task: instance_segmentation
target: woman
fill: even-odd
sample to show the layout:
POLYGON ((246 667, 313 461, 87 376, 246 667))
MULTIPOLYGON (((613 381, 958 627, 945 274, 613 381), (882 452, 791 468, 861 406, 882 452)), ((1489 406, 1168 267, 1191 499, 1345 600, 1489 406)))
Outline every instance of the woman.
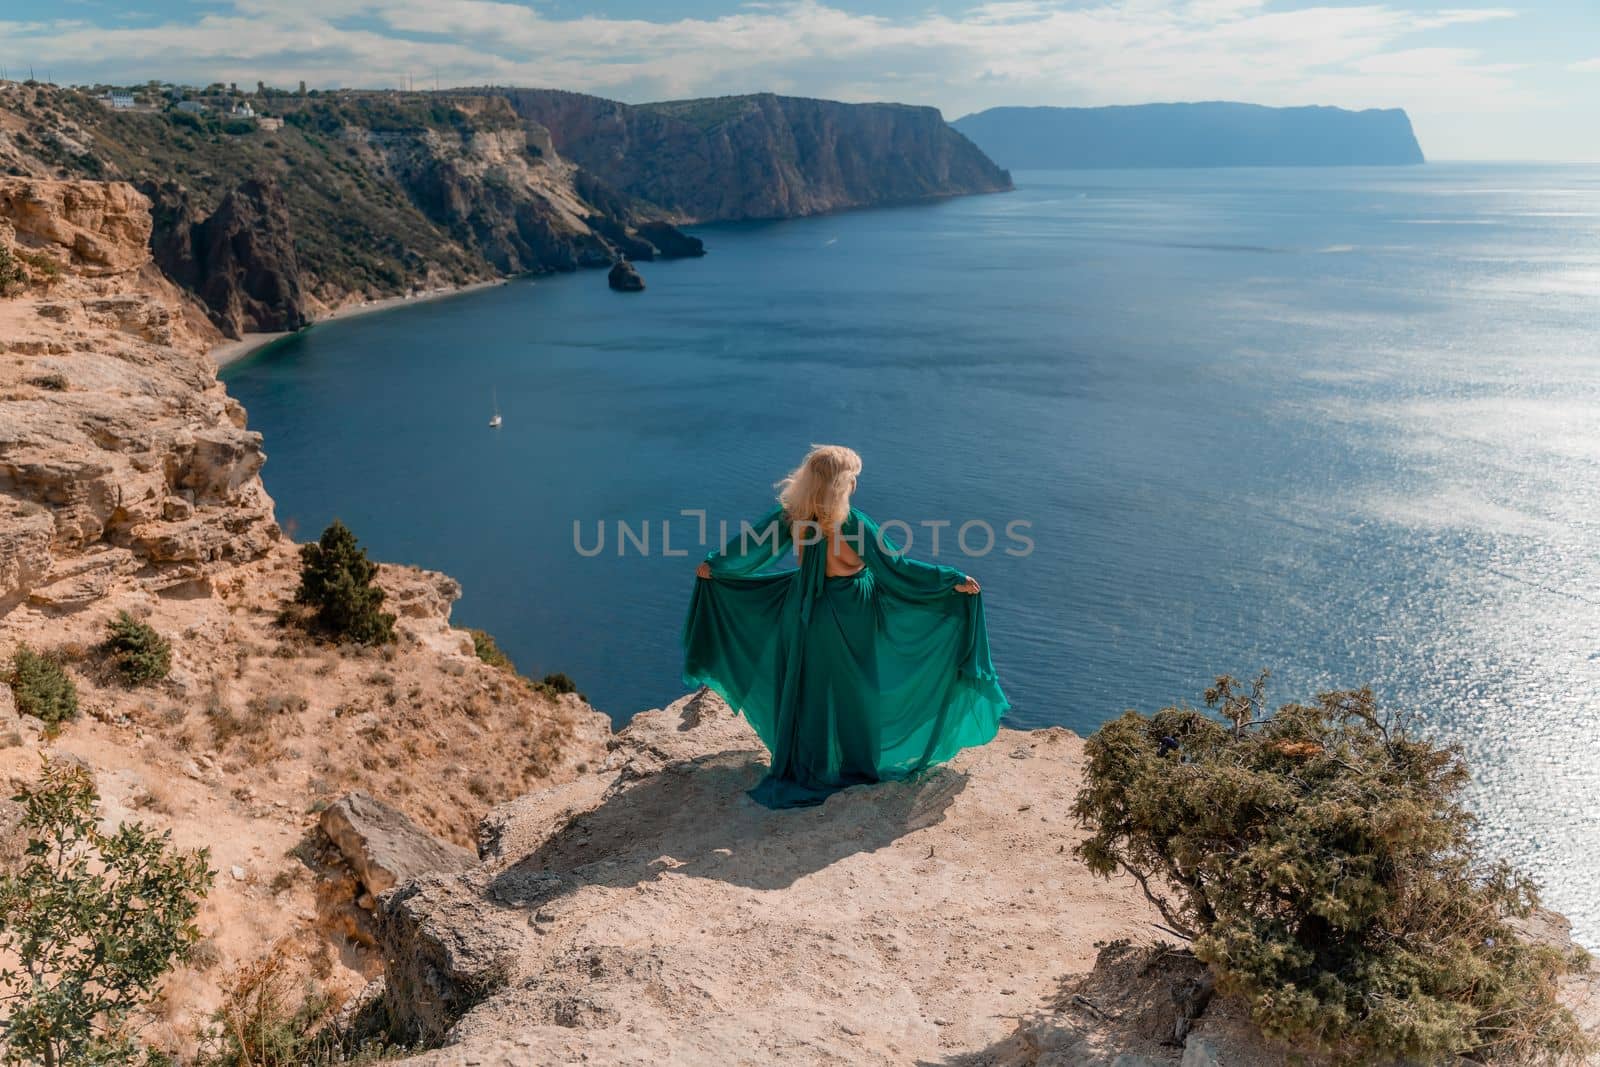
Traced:
POLYGON ((875 522, 849 504, 863 464, 855 451, 841 446, 815 445, 800 466, 779 484, 778 506, 701 562, 684 633, 686 684, 709 686, 745 715, 773 756, 769 773, 750 795, 772 808, 819 804, 832 792, 850 785, 903 778, 993 738, 1008 704, 993 670, 978 582, 952 568, 912 561, 882 536, 875 522), (761 573, 794 548, 799 568, 761 573))

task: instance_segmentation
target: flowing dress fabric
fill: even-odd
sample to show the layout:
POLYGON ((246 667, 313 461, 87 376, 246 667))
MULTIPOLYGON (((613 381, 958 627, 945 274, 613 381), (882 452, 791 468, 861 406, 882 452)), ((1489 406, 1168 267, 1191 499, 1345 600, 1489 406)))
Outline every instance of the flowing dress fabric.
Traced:
POLYGON ((826 576, 827 541, 804 545, 798 568, 766 572, 793 548, 793 532, 779 507, 706 557, 714 579, 697 580, 683 633, 686 684, 709 686, 746 717, 772 755, 771 769, 751 795, 771 808, 818 804, 834 791, 855 784, 904 778, 994 737, 1008 704, 993 669, 981 596, 953 592, 965 577, 957 570, 907 559, 866 515, 853 508, 839 531, 866 564, 854 577, 826 576))

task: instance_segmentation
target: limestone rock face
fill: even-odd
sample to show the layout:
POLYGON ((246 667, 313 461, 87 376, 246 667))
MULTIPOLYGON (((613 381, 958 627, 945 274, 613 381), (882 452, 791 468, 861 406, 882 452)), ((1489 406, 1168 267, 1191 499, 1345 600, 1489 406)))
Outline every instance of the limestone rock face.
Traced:
POLYGON ((259 474, 264 458, 259 435, 245 429, 243 413, 224 391, 203 351, 217 334, 189 311, 179 291, 150 268, 150 204, 127 184, 0 179, 0 214, 18 236, 59 261, 62 273, 45 287, 0 302, 0 426, 0 591, 0 611, 28 598, 44 608, 67 609, 88 604, 122 583, 159 591, 199 580, 216 567, 261 557, 280 537, 259 474))
POLYGON ((323 811, 320 820, 321 829, 338 848, 369 894, 376 895, 386 892, 400 882, 410 880, 433 871, 457 871, 474 862, 475 858, 468 850, 433 837, 403 813, 363 792, 357 791, 347 795, 323 811))
POLYGON ((892 104, 850 104, 765 94, 636 106, 557 90, 500 89, 522 116, 547 128, 557 151, 620 192, 656 206, 683 221, 793 217, 868 205, 1010 189, 1011 178, 967 139, 949 127, 936 109, 892 104))
POLYGON ((120 182, 67 182, 0 176, 0 213, 14 230, 16 243, 45 251, 75 273, 90 278, 133 271, 147 260, 151 221, 147 201, 133 186, 120 182))

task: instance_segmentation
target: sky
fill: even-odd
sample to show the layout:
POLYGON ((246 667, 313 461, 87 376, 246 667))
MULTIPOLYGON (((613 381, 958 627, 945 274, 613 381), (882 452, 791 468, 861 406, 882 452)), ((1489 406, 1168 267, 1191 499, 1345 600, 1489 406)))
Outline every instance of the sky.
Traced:
POLYGON ((1600 160, 1600 0, 1000 0, 977 4, 955 0, 761 0, 604 0, 592 4, 569 0, 207 0, 5 0, 0 5, 0 68, 11 78, 33 75, 61 83, 165 81, 348 87, 444 87, 493 83, 573 89, 632 102, 765 91, 856 101, 887 100, 938 106, 949 119, 1000 104, 1081 106, 1186 100, 1238 100, 1271 105, 1321 104, 1405 108, 1430 159, 1600 160))

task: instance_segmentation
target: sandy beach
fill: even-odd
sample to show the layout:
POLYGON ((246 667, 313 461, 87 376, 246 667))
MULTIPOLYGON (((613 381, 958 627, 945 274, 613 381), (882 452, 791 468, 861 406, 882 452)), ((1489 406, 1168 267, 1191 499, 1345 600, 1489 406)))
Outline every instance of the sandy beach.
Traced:
MULTIPOLYGON (((311 326, 387 310, 399 306, 442 299, 478 290, 506 284, 510 279, 497 278, 460 286, 427 290, 380 299, 348 304, 316 319, 311 326)), ((243 338, 224 342, 210 349, 209 354, 219 368, 238 361, 292 334, 294 331, 247 333, 243 338)))

